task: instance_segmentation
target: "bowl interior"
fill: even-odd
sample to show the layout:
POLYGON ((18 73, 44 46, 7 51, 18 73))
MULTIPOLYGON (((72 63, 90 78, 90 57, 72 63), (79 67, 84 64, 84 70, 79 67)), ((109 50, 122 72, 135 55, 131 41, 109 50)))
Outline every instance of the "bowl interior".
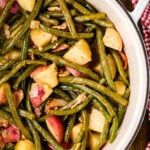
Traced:
POLYGON ((130 18, 121 6, 114 0, 86 0, 89 2, 99 10, 100 10, 106 13, 111 21, 113 22, 117 30, 118 30, 122 37, 124 43, 125 51, 127 55, 129 64, 130 84, 131 94, 129 103, 126 114, 120 129, 117 137, 113 144, 107 144, 104 148, 104 150, 122 150, 126 148, 132 140, 137 132, 138 132, 138 128, 140 125, 142 121, 143 115, 144 117, 146 107, 145 107, 147 99, 148 80, 147 65, 143 45, 138 32, 130 18))

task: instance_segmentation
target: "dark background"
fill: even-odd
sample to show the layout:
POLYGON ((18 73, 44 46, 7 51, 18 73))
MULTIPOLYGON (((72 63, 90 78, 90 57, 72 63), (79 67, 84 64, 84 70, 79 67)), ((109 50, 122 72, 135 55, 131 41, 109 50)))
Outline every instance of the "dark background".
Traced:
MULTIPOLYGON (((148 142, 150 141, 150 122, 148 120, 148 114, 146 114, 143 124, 134 142, 129 150, 145 150, 146 147, 148 142)), ((133 10, 133 7, 131 3, 131 0, 121 0, 124 4, 128 10, 133 10)), ((140 28, 140 24, 139 22, 139 26, 140 28)))

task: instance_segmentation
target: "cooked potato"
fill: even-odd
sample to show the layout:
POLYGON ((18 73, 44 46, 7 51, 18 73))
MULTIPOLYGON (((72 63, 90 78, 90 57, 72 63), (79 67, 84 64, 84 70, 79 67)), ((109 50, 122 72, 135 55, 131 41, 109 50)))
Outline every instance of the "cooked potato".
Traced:
POLYGON ((110 54, 108 54, 107 57, 108 62, 110 69, 112 77, 112 79, 114 79, 116 75, 117 71, 117 69, 115 61, 112 55, 110 54))
POLYGON ((89 129, 93 131, 101 133, 104 127, 105 122, 105 118, 103 114, 101 112, 94 108, 93 107, 89 118, 89 129))
POLYGON ((123 46, 122 40, 120 34, 113 28, 107 28, 105 34, 103 38, 104 45, 107 47, 111 48, 115 50, 121 51, 123 46))
POLYGON ((115 83, 117 90, 117 94, 121 95, 121 96, 125 93, 126 89, 126 87, 124 83, 122 82, 124 81, 115 81, 115 83))
POLYGON ((35 0, 27 0, 29 1, 25 0, 17 0, 18 4, 26 11, 27 11, 31 12, 33 9, 35 5, 35 0))
POLYGON ((26 139, 27 140, 20 140, 16 145, 14 150, 35 150, 35 146, 31 141, 26 139))
POLYGON ((48 66, 41 66, 34 70, 30 75, 30 77, 34 79, 35 82, 48 85, 49 87, 54 88, 56 85, 57 87, 58 81, 57 73, 58 75, 58 73, 56 64, 52 64, 48 66))
POLYGON ((40 49, 42 49, 42 47, 43 47, 49 43, 50 42, 52 38, 52 34, 44 31, 45 30, 39 29, 33 29, 32 31, 31 29, 30 35, 31 39, 36 46, 40 49))
POLYGON ((86 64, 92 60, 91 56, 91 52, 90 48, 88 44, 84 39, 80 39, 78 42, 65 53, 64 58, 68 60, 76 63, 82 65, 86 64))
POLYGON ((71 139, 74 143, 78 135, 81 131, 83 127, 82 123, 80 123, 76 125, 72 128, 71 135, 71 139))
POLYGON ((32 20, 30 26, 31 29, 39 29, 40 23, 40 21, 36 20, 32 20))
POLYGON ((12 49, 12 50, 6 53, 4 57, 6 60, 12 60, 10 59, 16 60, 20 59, 21 55, 21 54, 20 50, 14 49, 12 49))
POLYGON ((97 146, 99 145, 100 135, 101 134, 97 133, 90 132, 88 142, 89 140, 89 144, 90 150, 96 150, 97 146))

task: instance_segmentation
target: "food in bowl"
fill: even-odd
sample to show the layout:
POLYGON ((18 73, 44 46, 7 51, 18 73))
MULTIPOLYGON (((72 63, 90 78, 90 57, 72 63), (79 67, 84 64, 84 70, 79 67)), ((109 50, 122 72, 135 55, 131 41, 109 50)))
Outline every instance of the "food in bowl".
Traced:
POLYGON ((1 49, 0 78, 0 120, 1 124, 0 145, 1 149, 11 148, 16 150, 25 149, 55 149, 59 150, 66 149, 89 149, 94 150, 101 149, 107 143, 112 143, 115 139, 127 107, 130 94, 130 87, 128 71, 128 61, 125 53, 123 50, 123 42, 120 35, 104 12, 99 12, 92 6, 84 0, 47 0, 43 1, 39 0, 30 0, 27 4, 25 0, 12 0, 6 1, 4 0, 1 6, 0 25, 1 31, 0 35, 1 49))

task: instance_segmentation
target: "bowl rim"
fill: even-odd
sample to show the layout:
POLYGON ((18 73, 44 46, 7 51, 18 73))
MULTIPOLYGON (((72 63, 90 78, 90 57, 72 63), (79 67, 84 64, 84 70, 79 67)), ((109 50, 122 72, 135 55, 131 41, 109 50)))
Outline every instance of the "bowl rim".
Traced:
POLYGON ((149 83, 149 79, 150 79, 149 75, 149 71, 148 58, 146 53, 146 49, 144 43, 142 35, 136 24, 130 15, 130 13, 125 7, 121 1, 117 0, 116 2, 117 2, 126 14, 128 18, 131 22, 134 27, 137 34, 141 43, 142 49, 143 47, 143 52, 145 59, 146 70, 147 78, 147 83, 146 87, 147 86, 145 101, 144 107, 145 109, 143 109, 141 117, 140 122, 139 122, 134 134, 133 135, 131 140, 127 145, 125 149, 129 149, 131 145, 134 141, 136 139, 137 135, 138 134, 141 127, 143 123, 147 108, 146 110, 146 108, 146 107, 148 103, 149 87, 150 89, 149 83))

